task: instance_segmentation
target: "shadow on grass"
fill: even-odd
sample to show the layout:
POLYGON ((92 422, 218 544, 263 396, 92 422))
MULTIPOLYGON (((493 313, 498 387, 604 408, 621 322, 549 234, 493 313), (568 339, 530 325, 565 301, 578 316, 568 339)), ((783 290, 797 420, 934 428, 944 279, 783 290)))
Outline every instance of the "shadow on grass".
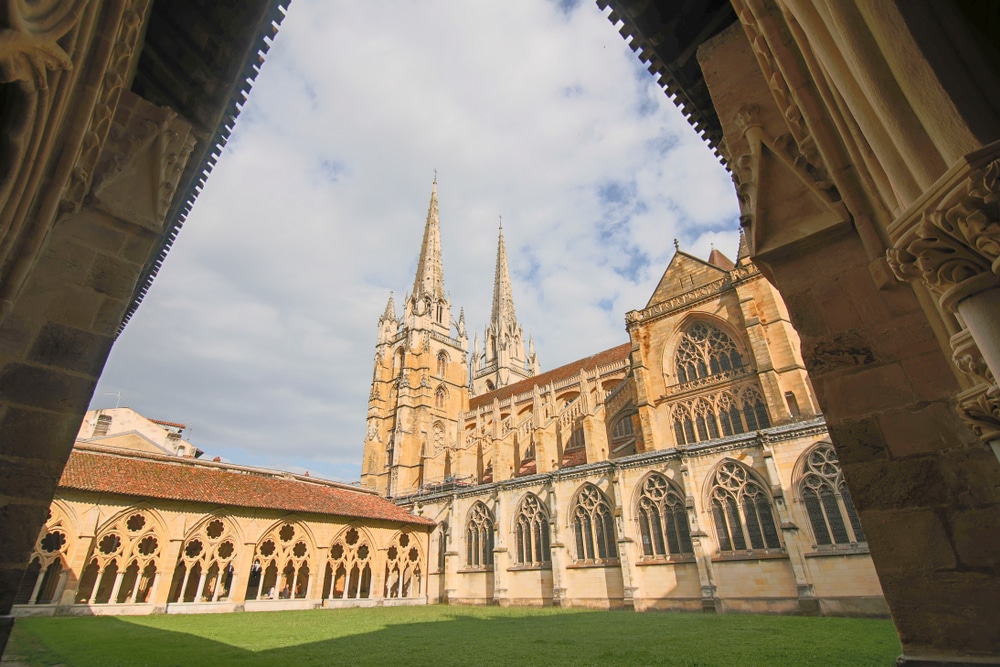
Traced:
POLYGON ((626 665, 887 665, 899 655, 900 647, 891 622, 882 620, 761 616, 722 616, 686 614, 489 609, 452 607, 426 607, 408 609, 333 610, 196 616, 165 616, 124 619, 115 617, 18 619, 8 653, 28 665, 67 665, 78 667, 197 665, 388 665, 626 665))

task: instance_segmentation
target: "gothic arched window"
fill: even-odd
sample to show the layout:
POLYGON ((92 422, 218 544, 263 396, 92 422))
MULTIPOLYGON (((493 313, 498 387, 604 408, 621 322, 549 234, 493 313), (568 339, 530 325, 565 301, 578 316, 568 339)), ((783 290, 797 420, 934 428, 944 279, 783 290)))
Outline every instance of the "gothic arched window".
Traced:
POLYGON ((157 560, 164 542, 150 511, 143 509, 124 513, 100 531, 94 542, 95 546, 90 560, 81 575, 76 597, 76 603, 103 604, 141 603, 146 601, 159 574, 157 560))
POLYGON ((767 428, 771 425, 766 405, 759 391, 755 387, 751 386, 745 388, 741 394, 743 413, 748 431, 753 431, 767 428))
POLYGON ((369 598, 371 593, 372 573, 371 563, 372 559, 371 548, 356 528, 351 527, 328 549, 322 593, 322 599, 369 598))
POLYGON ((643 554, 648 557, 692 554, 693 550, 687 513, 683 499, 664 476, 654 472, 644 481, 638 504, 637 514, 642 544, 643 554))
POLYGON ((777 549, 781 547, 771 505, 771 499, 764 487, 753 479, 745 467, 734 461, 726 461, 717 471, 713 480, 711 502, 720 551, 743 551, 753 549, 777 549))
POLYGON ((719 398, 717 402, 718 410, 718 415, 722 428, 723 436, 731 436, 745 432, 745 428, 742 420, 740 411, 736 400, 731 393, 725 392, 719 398))
POLYGON ((610 506, 603 493, 593 484, 585 484, 578 494, 572 516, 576 543, 577 561, 601 561, 617 558, 617 549, 613 518, 610 506))
POLYGON ((446 370, 448 359, 447 354, 442 350, 437 356, 437 376, 444 377, 446 370))
POLYGON ((175 569, 174 581, 168 602, 213 602, 229 599, 235 575, 234 562, 237 552, 237 546, 243 542, 234 535, 230 520, 220 517, 213 517, 203 522, 199 528, 188 535, 181 550, 179 562, 175 569))
POLYGON ((850 497, 837 456, 832 444, 822 443, 810 452, 805 461, 805 473, 800 483, 800 493, 807 510, 817 545, 847 544, 866 541, 857 512, 850 497))
POLYGON ((693 410, 695 425, 699 441, 719 438, 719 431, 713 406, 706 399, 702 398, 696 402, 693 410))
POLYGON ((537 496, 530 494, 523 499, 518 509, 515 531, 517 564, 526 566, 548 564, 551 560, 549 542, 549 529, 548 516, 543 504, 537 496))
POLYGON ((492 567, 493 563, 494 533, 494 527, 495 523, 491 512, 483 502, 477 501, 470 510, 466 533, 467 565, 471 568, 483 568, 492 567))
POLYGON ((743 360, 732 339, 725 333, 712 325, 702 322, 696 322, 687 328, 677 351, 675 359, 678 382, 683 383, 736 369, 742 368, 743 360))
POLYGON ((675 437, 678 445, 691 444, 697 442, 697 440, 691 415, 686 405, 682 404, 675 404, 672 409, 675 437))
POLYGON ((439 386, 435 392, 435 407, 442 410, 445 406, 447 396, 447 392, 443 386, 439 386))

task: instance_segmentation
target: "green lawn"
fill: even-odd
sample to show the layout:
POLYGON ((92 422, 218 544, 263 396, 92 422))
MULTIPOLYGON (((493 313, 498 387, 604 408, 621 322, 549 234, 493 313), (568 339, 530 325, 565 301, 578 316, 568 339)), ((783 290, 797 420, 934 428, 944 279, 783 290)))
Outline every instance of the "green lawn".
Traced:
POLYGON ((573 610, 433 606, 206 615, 164 615, 140 617, 18 618, 4 659, 34 666, 111 667, 115 665, 267 665, 498 665, 735 665, 824 665, 892 665, 901 650, 890 620, 661 613, 601 612, 573 610))

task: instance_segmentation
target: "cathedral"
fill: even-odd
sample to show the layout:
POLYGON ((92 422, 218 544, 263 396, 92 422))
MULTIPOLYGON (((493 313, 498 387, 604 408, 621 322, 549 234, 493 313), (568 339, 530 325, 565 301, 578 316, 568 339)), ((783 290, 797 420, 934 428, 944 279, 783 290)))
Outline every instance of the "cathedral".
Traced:
POLYGON ((645 307, 626 313, 627 342, 544 373, 516 317, 502 229, 499 236, 491 318, 480 345, 478 333, 470 350, 463 310, 455 321, 444 283, 436 182, 432 191, 414 283, 399 318, 392 296, 379 320, 361 483, 437 524, 429 543, 427 593, 429 602, 848 615, 884 615, 888 613, 863 532, 801 356, 799 341, 781 297, 752 263, 743 236, 734 262, 714 248, 707 261, 677 249, 645 307))

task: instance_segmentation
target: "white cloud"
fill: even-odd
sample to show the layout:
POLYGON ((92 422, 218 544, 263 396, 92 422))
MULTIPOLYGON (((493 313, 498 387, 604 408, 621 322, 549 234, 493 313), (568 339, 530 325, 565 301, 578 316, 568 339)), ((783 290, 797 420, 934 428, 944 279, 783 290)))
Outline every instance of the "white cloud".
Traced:
POLYGON ((301 469, 340 478, 358 477, 376 324, 391 288, 399 302, 411 286, 434 169, 438 169, 445 277, 455 311, 464 305, 470 332, 481 331, 489 318, 498 216, 502 212, 519 321, 533 332, 542 367, 548 369, 625 341, 624 312, 644 305, 673 252, 673 237, 688 251, 707 257, 711 242, 732 257, 736 247, 736 201, 729 178, 610 24, 594 5, 513 0, 502 3, 426 1, 349 3, 296 0, 275 41, 232 139, 145 302, 118 342, 94 398, 94 408, 109 405, 105 392, 122 391, 122 402, 149 416, 192 423, 192 440, 209 453, 241 462, 301 469))

